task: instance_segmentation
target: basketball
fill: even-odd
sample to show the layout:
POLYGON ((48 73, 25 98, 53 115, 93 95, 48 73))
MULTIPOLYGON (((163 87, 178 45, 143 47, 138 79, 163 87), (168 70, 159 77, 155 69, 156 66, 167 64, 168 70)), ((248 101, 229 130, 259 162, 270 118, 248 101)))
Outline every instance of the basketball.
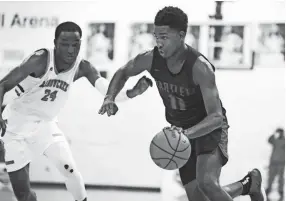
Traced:
POLYGON ((155 164, 161 168, 167 170, 174 170, 180 168, 186 164, 191 154, 191 145, 187 137, 183 134, 178 131, 178 130, 170 128, 171 127, 166 127, 160 132, 155 135, 151 142, 150 147, 150 155, 155 164))

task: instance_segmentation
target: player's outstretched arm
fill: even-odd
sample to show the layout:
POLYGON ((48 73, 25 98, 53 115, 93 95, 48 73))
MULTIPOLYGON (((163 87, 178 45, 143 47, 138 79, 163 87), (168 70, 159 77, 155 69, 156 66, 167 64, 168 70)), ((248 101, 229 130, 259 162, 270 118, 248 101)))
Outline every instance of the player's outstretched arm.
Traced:
MULTIPOLYGON (((81 77, 86 77, 91 84, 104 96, 106 95, 108 88, 109 84, 108 80, 100 76, 100 75, 96 68, 89 62, 85 60, 83 60, 80 65, 79 70, 76 76, 75 75, 75 80, 79 79, 81 77)), ((123 101, 128 100, 137 96, 145 92, 149 86, 150 85, 152 85, 152 81, 144 76, 143 76, 132 89, 120 91, 117 97, 116 96, 116 101, 123 101)))
POLYGON ((215 80, 215 76, 214 71, 211 65, 204 57, 200 56, 195 63, 193 70, 193 76, 195 83, 199 85, 202 95, 207 115, 203 120, 196 125, 186 130, 185 134, 191 139, 199 137, 206 135, 210 133, 214 130, 221 127, 223 123, 222 105, 220 100, 218 91, 215 80))
POLYGON ((107 95, 106 93, 105 99, 101 108, 98 112, 103 115, 106 111, 108 116, 113 115, 115 115, 118 110, 118 109, 114 101, 119 92, 121 91, 129 77, 135 76, 141 73, 146 70, 150 71, 152 64, 153 55, 153 51, 148 51, 144 53, 137 55, 134 59, 130 60, 127 64, 122 67, 118 69, 112 78, 108 88, 107 95))
POLYGON ((41 50, 36 52, 24 60, 21 64, 10 71, 0 82, 0 108, 2 107, 3 99, 4 94, 12 89, 30 75, 33 74, 38 74, 42 71, 41 67, 43 63, 43 59, 45 62, 47 53, 41 50))
POLYGON ((37 75, 38 73, 42 71, 41 67, 43 63, 43 57, 45 62, 46 58, 47 54, 46 55, 44 51, 38 51, 33 54, 27 58, 17 67, 11 70, 0 82, 0 126, 2 130, 2 132, 1 136, 3 136, 6 128, 6 126, 3 121, 2 114, 2 108, 3 100, 5 93, 11 90, 12 89, 30 75, 34 73, 37 75))
POLYGON ((116 96, 119 92, 124 86, 129 77, 135 76, 147 70, 149 71, 151 68, 153 55, 153 51, 148 51, 146 52, 138 55, 133 59, 128 62, 122 67, 117 70, 113 76, 109 85, 108 90, 106 96, 107 99, 114 101, 116 96))

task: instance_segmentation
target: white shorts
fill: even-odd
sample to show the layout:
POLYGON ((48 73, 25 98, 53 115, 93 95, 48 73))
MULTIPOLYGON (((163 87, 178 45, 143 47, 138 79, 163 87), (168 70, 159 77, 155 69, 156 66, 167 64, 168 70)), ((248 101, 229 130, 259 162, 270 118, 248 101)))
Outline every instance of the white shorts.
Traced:
POLYGON ((38 121, 27 120, 21 117, 13 117, 8 119, 6 132, 2 140, 3 140, 5 149, 5 161, 8 172, 16 171, 24 167, 32 161, 33 155, 43 155, 46 149, 52 144, 61 141, 67 141, 63 133, 59 128, 56 121, 51 121, 47 122, 38 120, 38 121))

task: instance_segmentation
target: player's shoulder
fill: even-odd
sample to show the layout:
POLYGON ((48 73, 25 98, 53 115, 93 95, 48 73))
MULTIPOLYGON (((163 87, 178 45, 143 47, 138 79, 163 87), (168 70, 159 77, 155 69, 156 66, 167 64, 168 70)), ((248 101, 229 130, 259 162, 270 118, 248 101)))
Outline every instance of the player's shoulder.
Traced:
POLYGON ((92 68, 95 69, 96 69, 92 64, 91 62, 85 59, 81 59, 79 65, 79 70, 82 71, 86 71, 92 68))
POLYGON ((35 51, 25 58, 23 62, 21 63, 24 64, 46 64, 47 62, 47 60, 49 56, 49 51, 47 49, 41 48, 43 49, 39 49, 35 51))
POLYGON ((79 77, 86 76, 92 72, 95 73, 93 72, 98 72, 98 71, 94 65, 89 61, 85 59, 81 59, 79 65, 78 71, 77 72, 77 76, 79 77))
POLYGON ((141 59, 143 58, 144 59, 148 59, 153 58, 155 47, 154 49, 148 50, 145 51, 138 54, 135 58, 135 59, 139 59, 137 58, 141 59))
POLYGON ((147 50, 138 54, 133 60, 134 60, 134 63, 146 63, 147 66, 148 64, 152 63, 153 58, 154 54, 154 49, 150 49, 152 50, 147 50))
POLYGON ((193 71, 197 71, 203 73, 214 73, 215 69, 214 65, 207 59, 207 57, 202 54, 202 53, 195 49, 190 46, 187 45, 189 54, 189 56, 193 57, 194 63, 193 67, 193 71))
POLYGON ((35 76, 40 75, 46 70, 46 67, 48 62, 49 54, 48 50, 44 49, 38 49, 25 58, 21 64, 19 66, 22 70, 23 72, 27 72, 31 74, 34 74, 35 76))
POLYGON ((32 53, 32 57, 37 60, 42 61, 47 61, 47 59, 49 56, 49 50, 45 48, 40 48, 42 49, 38 49, 32 53))
POLYGON ((208 59, 202 55, 198 55, 198 56, 195 63, 194 67, 198 70, 203 72, 206 71, 214 72, 215 70, 214 66, 208 61, 208 59))
POLYGON ((213 65, 209 62, 207 58, 202 55, 198 55, 198 56, 195 62, 192 70, 193 72, 193 76, 195 83, 200 84, 205 84, 209 82, 210 81, 214 82, 215 78, 215 70, 213 65))
POLYGON ((152 66, 153 59, 154 53, 154 49, 150 50, 148 50, 138 54, 133 60, 131 60, 135 67, 136 66, 140 66, 140 68, 142 68, 146 70, 150 71, 150 70, 152 66))

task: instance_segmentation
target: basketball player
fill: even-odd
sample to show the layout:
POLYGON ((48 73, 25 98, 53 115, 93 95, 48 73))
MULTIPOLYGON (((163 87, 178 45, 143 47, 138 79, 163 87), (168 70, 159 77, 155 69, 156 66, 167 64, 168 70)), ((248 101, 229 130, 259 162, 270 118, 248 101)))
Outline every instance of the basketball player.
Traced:
POLYGON ((250 171, 242 180, 229 185, 225 187, 220 186, 219 180, 221 169, 228 161, 227 148, 227 138, 228 124, 226 116, 226 111, 222 105, 216 85, 213 65, 200 53, 191 47, 185 44, 185 36, 187 31, 188 21, 187 15, 180 9, 176 7, 165 7, 156 14, 154 25, 155 25, 154 35, 156 39, 157 46, 152 50, 143 53, 138 55, 115 73, 111 81, 105 98, 99 114, 115 115, 118 110, 118 108, 114 101, 116 96, 122 88, 129 77, 137 75, 146 70, 150 73, 155 80, 164 104, 167 121, 173 126, 184 129, 184 134, 187 135, 191 142, 193 150, 190 158, 186 165, 180 169, 180 176, 188 197, 189 201, 231 201, 235 197, 242 195, 250 195, 252 201, 264 201, 265 199, 261 185, 262 180, 260 171, 257 169, 250 171))
MULTIPOLYGON (((61 130, 59 129, 55 120, 60 110, 66 103, 70 89, 74 81, 84 77, 97 89, 105 96, 108 85, 107 80, 101 77, 97 71, 89 62, 78 57, 81 43, 82 30, 78 25, 72 22, 64 22, 55 29, 54 49, 41 49, 36 51, 19 66, 14 69, 0 81, 0 108, 2 104, 4 94, 14 88, 19 97, 15 99, 6 106, 5 111, 5 117, 0 116, 0 125, 2 129, 2 134, 6 152, 5 157, 5 161, 14 192, 19 201, 37 201, 36 197, 30 187, 29 170, 29 166, 31 159, 28 151, 38 154, 43 154, 54 164, 65 179, 67 189, 76 201, 87 201, 87 196, 83 179, 74 161, 68 144, 61 130)), ((127 100, 143 93, 152 83, 148 78, 142 77, 137 83, 133 89, 123 92, 117 100, 127 100)))

